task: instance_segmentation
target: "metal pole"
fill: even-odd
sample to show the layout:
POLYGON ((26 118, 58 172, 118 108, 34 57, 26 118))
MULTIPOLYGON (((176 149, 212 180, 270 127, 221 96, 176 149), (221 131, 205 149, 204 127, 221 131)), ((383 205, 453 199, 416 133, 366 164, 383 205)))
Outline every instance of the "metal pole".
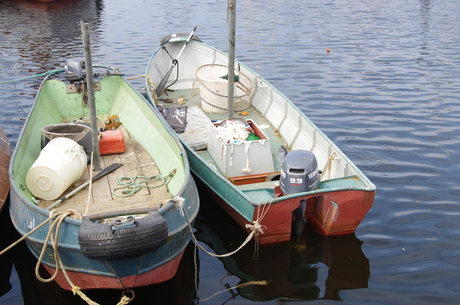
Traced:
POLYGON ((85 59, 85 63, 87 86, 88 102, 90 110, 90 121, 92 137, 93 161, 93 170, 97 171, 101 170, 100 159, 99 141, 97 123, 97 118, 95 101, 94 86, 92 64, 90 45, 89 33, 88 28, 88 24, 81 21, 82 40, 83 40, 85 59))
POLYGON ((235 16, 236 12, 236 0, 229 0, 228 4, 229 24, 229 42, 228 65, 228 118, 233 118, 234 102, 234 83, 235 77, 234 73, 235 59, 235 36, 236 20, 235 16))

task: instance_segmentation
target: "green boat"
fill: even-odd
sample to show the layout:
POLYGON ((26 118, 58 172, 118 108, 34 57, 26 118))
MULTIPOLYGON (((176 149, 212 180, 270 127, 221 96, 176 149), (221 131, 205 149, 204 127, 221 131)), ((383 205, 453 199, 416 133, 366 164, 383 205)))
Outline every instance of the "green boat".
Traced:
POLYGON ((170 279, 175 275, 185 249, 190 240, 189 223, 193 223, 199 208, 199 199, 195 183, 190 174, 187 156, 178 138, 157 110, 153 107, 119 75, 110 70, 97 76, 94 87, 97 128, 89 128, 90 110, 84 60, 68 60, 66 72, 47 77, 42 83, 33 106, 25 123, 10 163, 11 200, 10 213, 13 224, 21 235, 28 235, 26 241, 29 248, 51 275, 57 273, 56 282, 64 289, 85 289, 108 288, 126 289, 160 283, 170 279), (94 150, 87 138, 93 139, 94 129, 100 136, 98 142, 102 171, 93 171, 94 164, 90 160, 94 150), (58 219, 62 222, 57 230, 59 238, 54 242, 48 239, 48 234, 58 219), (74 180, 67 188, 64 182, 70 175, 74 180), (138 184, 128 184, 132 180, 138 184))

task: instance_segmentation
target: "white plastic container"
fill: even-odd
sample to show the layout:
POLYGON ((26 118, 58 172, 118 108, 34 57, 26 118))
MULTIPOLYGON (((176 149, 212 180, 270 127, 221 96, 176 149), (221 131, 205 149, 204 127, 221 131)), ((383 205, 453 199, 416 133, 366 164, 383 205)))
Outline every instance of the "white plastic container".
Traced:
POLYGON ((87 157, 83 148, 76 142, 68 138, 59 137, 50 141, 42 150, 39 156, 27 173, 26 178, 26 183, 28 188, 33 195, 41 199, 48 200, 53 200, 58 198, 69 186, 80 178, 86 167, 87 163, 87 157))
POLYGON ((249 141, 239 141, 236 143, 226 143, 216 132, 216 127, 210 136, 208 144, 208 150, 221 171, 225 177, 235 177, 259 174, 270 173, 274 172, 273 158, 271 153, 269 137, 259 128, 255 122, 251 120, 246 120, 261 140, 249 141))

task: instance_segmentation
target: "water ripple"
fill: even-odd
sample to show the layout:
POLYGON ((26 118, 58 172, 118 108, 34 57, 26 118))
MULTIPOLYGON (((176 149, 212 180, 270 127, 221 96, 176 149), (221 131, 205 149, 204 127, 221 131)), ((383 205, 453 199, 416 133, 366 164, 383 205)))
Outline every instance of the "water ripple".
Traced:
MULTIPOLYGON (((363 242, 362 249, 370 265, 369 288, 342 290, 337 298, 348 304, 426 304, 435 303, 458 304, 460 287, 460 187, 458 178, 460 170, 460 54, 459 50, 460 8, 456 0, 400 0, 274 1, 252 0, 238 3, 237 22, 236 57, 269 81, 295 103, 378 187, 374 205, 356 231, 356 236, 363 242)), ((46 5, 23 1, 3 0, 0 4, 0 41, 2 45, 0 56, 0 82, 29 76, 62 67, 67 58, 83 55, 79 23, 82 19, 90 24, 93 56, 96 63, 116 66, 129 77, 142 75, 150 56, 163 36, 175 32, 188 33, 197 25, 197 34, 203 41, 224 51, 228 50, 228 34, 225 2, 201 0, 192 5, 184 0, 153 3, 137 0, 126 3, 113 0, 96 1, 64 0, 46 5)), ((41 81, 34 79, 0 86, 1 110, 0 121, 14 147, 41 81)), ((218 260, 205 260, 201 284, 206 295, 220 290, 218 282, 224 271, 218 260)), ((143 89, 143 81, 139 79, 132 81, 134 88, 143 89)), ((236 298, 231 301, 243 303, 249 301, 236 298)))

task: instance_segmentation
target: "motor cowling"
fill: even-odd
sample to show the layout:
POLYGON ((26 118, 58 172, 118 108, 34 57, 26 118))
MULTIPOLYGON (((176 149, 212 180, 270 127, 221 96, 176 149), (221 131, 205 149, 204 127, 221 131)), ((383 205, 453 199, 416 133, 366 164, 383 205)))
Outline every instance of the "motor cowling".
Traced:
POLYGON ((86 76, 86 67, 85 60, 82 58, 72 58, 67 60, 65 66, 66 72, 65 77, 70 81, 78 81, 82 80, 87 77, 86 76))
POLYGON ((306 192, 316 189, 318 187, 320 179, 318 168, 318 164, 315 156, 311 151, 299 150, 288 152, 283 148, 280 152, 281 171, 280 182, 280 188, 284 195, 288 195, 297 193, 306 192))

